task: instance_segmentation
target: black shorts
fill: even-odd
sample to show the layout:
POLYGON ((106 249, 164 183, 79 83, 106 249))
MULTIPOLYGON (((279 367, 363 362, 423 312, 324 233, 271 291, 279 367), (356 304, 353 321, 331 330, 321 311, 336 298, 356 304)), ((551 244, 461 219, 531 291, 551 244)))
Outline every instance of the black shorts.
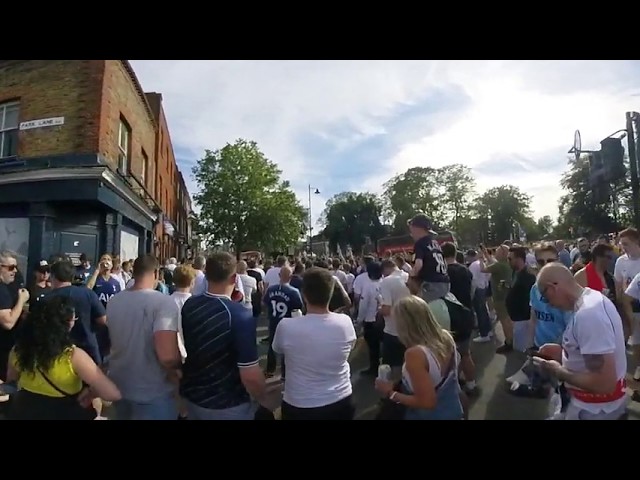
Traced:
POLYGON ((406 348, 397 337, 386 333, 384 333, 382 343, 382 362, 392 367, 401 367, 404 362, 404 355, 406 348))
POLYGON ((489 282, 487 287, 485 293, 486 298, 491 298, 492 296, 492 289, 491 282, 489 282))

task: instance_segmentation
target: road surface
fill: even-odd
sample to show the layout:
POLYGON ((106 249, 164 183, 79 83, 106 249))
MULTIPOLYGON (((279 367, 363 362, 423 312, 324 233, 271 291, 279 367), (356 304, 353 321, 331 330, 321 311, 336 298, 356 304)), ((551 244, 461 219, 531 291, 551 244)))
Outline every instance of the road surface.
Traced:
MULTIPOLYGON (((546 418, 548 402, 544 400, 520 398, 508 393, 508 385, 504 379, 515 373, 523 365, 525 358, 523 354, 515 353, 504 355, 494 354, 499 343, 497 339, 494 343, 472 344, 472 353, 476 366, 479 395, 472 399, 469 414, 469 420, 541 420, 546 418)), ((374 381, 372 377, 360 376, 359 372, 368 366, 366 346, 361 342, 351 361, 353 386, 357 420, 370 420, 374 418, 379 397, 373 386, 374 381)), ((278 376, 270 381, 270 406, 277 406, 281 399, 281 383, 278 376)), ((629 406, 629 420, 640 420, 640 403, 631 402, 629 406)), ((261 365, 266 365, 267 345, 261 344, 259 348, 261 355, 261 365)), ((631 373, 627 377, 629 386, 628 391, 630 396, 632 388, 640 388, 640 384, 633 381, 631 373)), ((266 336, 266 327, 259 327, 259 335, 266 336)), ((501 332, 497 331, 497 337, 501 337, 501 332)))
MULTIPOLYGON (((496 339, 496 343, 472 344, 472 354, 476 364, 479 395, 471 401, 469 416, 470 420, 543 420, 547 414, 547 402, 543 400, 525 399, 510 395, 504 379, 517 371, 525 360, 522 354, 497 355, 494 350, 499 344, 496 339)), ((379 396, 373 387, 373 378, 360 376, 359 372, 368 366, 367 351, 364 342, 360 341, 351 361, 352 373, 352 380, 354 387, 354 399, 356 406, 356 420, 372 420, 375 416, 379 396)), ((282 383, 278 374, 273 378, 268 380, 269 390, 269 406, 276 410, 281 401, 282 383)), ((268 334, 265 320, 261 319, 258 329, 258 346, 261 367, 265 368, 268 345, 262 341, 268 334)), ((629 408, 629 420, 640 420, 640 403, 631 402, 629 408)), ((630 374, 628 375, 629 395, 632 388, 640 388, 640 383, 634 382, 630 374)), ((112 408, 107 408, 104 413, 108 417, 112 416, 112 408)))

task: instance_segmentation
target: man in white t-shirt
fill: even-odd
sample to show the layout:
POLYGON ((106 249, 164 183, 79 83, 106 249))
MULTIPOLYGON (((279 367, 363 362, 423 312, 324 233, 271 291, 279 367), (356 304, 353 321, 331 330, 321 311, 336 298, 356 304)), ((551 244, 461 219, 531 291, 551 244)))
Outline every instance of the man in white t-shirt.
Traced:
POLYGON ((635 381, 640 381, 640 302, 633 287, 633 280, 640 272, 640 234, 635 228, 629 228, 619 233, 620 244, 625 253, 616 260, 614 274, 618 302, 621 308, 625 325, 625 331, 628 342, 632 349, 636 367, 633 377, 635 381))
POLYGON ((286 256, 279 256, 276 261, 276 266, 270 267, 266 272, 264 276, 264 290, 266 291, 270 286, 274 285, 278 285, 280 282, 280 272, 281 268, 288 264, 286 256))
POLYGON ((276 330, 272 347, 274 351, 285 356, 287 360, 287 375, 281 410, 283 420, 352 420, 355 410, 352 399, 352 387, 350 375, 349 357, 357 338, 351 319, 347 315, 329 312, 329 306, 335 281, 328 269, 313 267, 305 272, 303 277, 302 294, 308 308, 305 316, 281 319, 276 330))
POLYGON ((625 342, 622 321, 613 303, 599 292, 579 286, 570 270, 560 263, 550 263, 543 267, 537 279, 537 286, 540 293, 551 305, 562 310, 574 312, 563 335, 562 345, 546 344, 540 348, 539 353, 554 360, 546 360, 535 356, 534 363, 550 372, 559 380, 564 382, 570 395, 570 401, 563 419, 570 420, 608 420, 625 419, 627 401, 625 380, 627 365, 625 342))
POLYGON ((363 260, 361 273, 358 274, 355 279, 353 285, 354 300, 354 304, 357 310, 358 305, 364 289, 366 284, 370 283, 370 280, 366 272, 366 266, 374 261, 373 257, 369 256, 365 256, 363 260))
POLYGON ((333 271, 332 269, 333 276, 339 280, 346 291, 347 289, 347 278, 346 274, 342 269, 342 262, 338 259, 332 259, 332 265, 333 271))
POLYGON ((394 261, 387 259, 382 262, 384 277, 380 285, 381 305, 381 312, 384 317, 384 327, 382 360, 383 364, 389 365, 393 368, 402 367, 404 360, 405 347, 398 338, 398 334, 395 320, 392 316, 392 307, 402 299, 411 295, 411 293, 405 284, 408 278, 407 273, 399 269, 394 261))
POLYGON ((253 305, 252 300, 254 295, 258 288, 256 279, 252 277, 247 274, 247 264, 244 260, 237 263, 237 275, 240 279, 244 296, 242 302, 243 306, 248 309, 253 311, 253 305))

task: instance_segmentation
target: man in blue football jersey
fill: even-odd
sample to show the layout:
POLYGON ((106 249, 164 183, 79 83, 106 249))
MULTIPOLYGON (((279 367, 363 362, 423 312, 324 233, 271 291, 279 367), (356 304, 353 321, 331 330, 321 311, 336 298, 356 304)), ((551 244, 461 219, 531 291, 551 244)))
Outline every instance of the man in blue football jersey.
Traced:
MULTIPOLYGON (((292 274, 291 269, 287 264, 281 268, 279 275, 280 279, 280 284, 269 286, 264 296, 263 303, 267 306, 267 310, 269 322, 269 346, 265 376, 269 378, 273 377, 276 367, 276 356, 272 346, 273 340, 278 323, 284 318, 290 318, 293 310, 302 310, 303 303, 300 291, 289 284, 292 274)), ((281 376, 284 381, 285 375, 285 365, 284 358, 281 358, 281 376)))

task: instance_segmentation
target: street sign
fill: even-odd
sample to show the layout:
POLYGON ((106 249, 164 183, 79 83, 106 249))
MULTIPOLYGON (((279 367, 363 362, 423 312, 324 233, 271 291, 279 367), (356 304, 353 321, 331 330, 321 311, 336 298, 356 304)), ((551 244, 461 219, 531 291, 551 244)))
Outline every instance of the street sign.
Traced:
POLYGON ((19 128, 21 130, 28 130, 32 129, 63 125, 65 117, 51 117, 53 118, 48 118, 28 121, 20 123, 19 128))

